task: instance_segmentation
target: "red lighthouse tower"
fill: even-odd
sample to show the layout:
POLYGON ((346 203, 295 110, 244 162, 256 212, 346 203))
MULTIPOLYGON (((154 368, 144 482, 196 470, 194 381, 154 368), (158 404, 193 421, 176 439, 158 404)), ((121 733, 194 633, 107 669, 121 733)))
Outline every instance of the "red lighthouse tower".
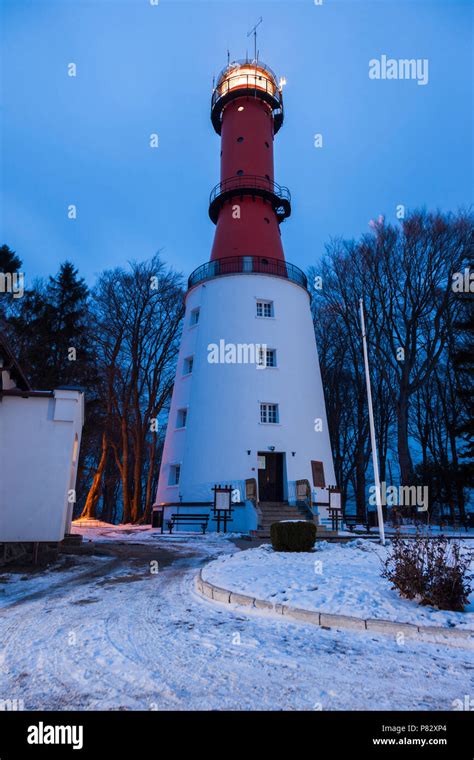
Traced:
MULTIPOLYGON (((253 258, 253 271, 265 271, 285 261, 280 234, 280 224, 291 212, 289 189, 276 184, 274 176, 273 141, 283 122, 283 96, 275 75, 267 65, 245 60, 229 64, 219 75, 212 97, 211 119, 216 132, 221 135, 221 180, 211 192, 209 216, 216 225, 215 239, 211 254, 211 261, 232 259, 239 272, 237 258, 248 257, 253 258)), ((227 266, 232 268, 232 262, 227 260, 227 266)))

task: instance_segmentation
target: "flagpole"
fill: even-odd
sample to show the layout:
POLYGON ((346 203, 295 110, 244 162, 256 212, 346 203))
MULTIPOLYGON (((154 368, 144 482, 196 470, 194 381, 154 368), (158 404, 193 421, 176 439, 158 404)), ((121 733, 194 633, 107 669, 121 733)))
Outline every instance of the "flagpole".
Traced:
POLYGON ((381 496, 379 472, 378 463, 374 422, 371 386, 368 356, 367 343, 365 325, 363 300, 361 297, 359 300, 364 357, 365 373, 366 379, 369 420, 373 467, 374 477, 376 492, 376 500, 378 519, 380 540, 382 545, 385 545, 385 537, 381 496))

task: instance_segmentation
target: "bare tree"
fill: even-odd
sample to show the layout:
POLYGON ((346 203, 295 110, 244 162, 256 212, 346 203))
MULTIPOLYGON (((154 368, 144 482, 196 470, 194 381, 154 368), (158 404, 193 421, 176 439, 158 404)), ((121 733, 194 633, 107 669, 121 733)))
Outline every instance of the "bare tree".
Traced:
POLYGON ((119 268, 102 274, 92 295, 93 315, 96 325, 95 345, 102 379, 101 391, 105 412, 101 454, 83 513, 88 516, 95 514, 103 477, 111 451, 120 479, 122 500, 122 522, 137 522, 150 516, 154 467, 156 463, 158 418, 166 407, 172 388, 183 310, 183 294, 180 276, 166 269, 160 258, 156 256, 148 262, 131 263, 129 272, 119 268), (145 503, 142 495, 145 482, 145 503), (149 469, 146 477, 144 472, 147 465, 149 469))

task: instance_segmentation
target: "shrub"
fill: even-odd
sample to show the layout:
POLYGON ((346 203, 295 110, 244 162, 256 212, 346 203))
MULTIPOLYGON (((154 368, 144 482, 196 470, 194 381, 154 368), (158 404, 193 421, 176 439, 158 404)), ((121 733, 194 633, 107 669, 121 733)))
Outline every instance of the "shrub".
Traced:
POLYGON ((418 536, 412 540, 394 539, 391 552, 385 562, 381 577, 386 577, 403 596, 409 599, 417 599, 421 605, 430 605, 444 610, 463 611, 471 590, 470 558, 468 551, 464 552, 459 542, 449 542, 446 537, 426 538, 418 536))
POLYGON ((311 551, 314 546, 316 537, 316 527, 313 522, 297 521, 274 522, 270 529, 272 546, 275 551, 302 552, 311 551))

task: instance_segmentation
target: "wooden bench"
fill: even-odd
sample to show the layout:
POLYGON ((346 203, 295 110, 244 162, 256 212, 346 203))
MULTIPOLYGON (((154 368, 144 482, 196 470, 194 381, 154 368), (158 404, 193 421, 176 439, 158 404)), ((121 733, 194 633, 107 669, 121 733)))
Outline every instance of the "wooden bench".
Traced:
POLYGON ((344 523, 351 533, 353 532, 358 522, 357 517, 355 516, 346 516, 344 519, 344 523))
POLYGON ((364 522, 359 519, 354 515, 344 517, 343 521, 351 533, 354 532, 355 527, 359 524, 364 526, 367 534, 370 534, 371 530, 371 527, 368 521, 364 522))
POLYGON ((171 534, 175 525, 200 525, 203 535, 204 535, 208 526, 209 514, 173 514, 167 522, 169 533, 171 534))

